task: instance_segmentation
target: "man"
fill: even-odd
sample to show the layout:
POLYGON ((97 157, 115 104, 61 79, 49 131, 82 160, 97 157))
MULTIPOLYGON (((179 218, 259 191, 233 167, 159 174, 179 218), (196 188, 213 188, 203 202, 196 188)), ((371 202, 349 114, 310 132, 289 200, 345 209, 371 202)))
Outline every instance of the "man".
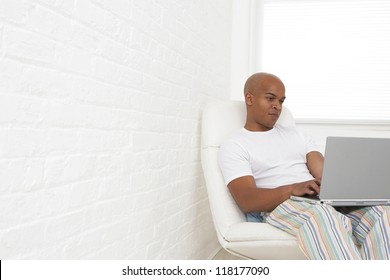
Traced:
POLYGON ((373 207, 336 209, 330 206, 322 205, 314 205, 304 202, 290 201, 290 196, 314 195, 319 193, 323 166, 323 156, 317 149, 312 139, 294 127, 286 127, 276 124, 282 110, 282 106, 286 97, 284 84, 277 76, 267 73, 257 73, 248 78, 244 87, 244 92, 247 114, 245 126, 239 133, 222 145, 220 152, 220 166, 227 185, 233 197, 241 209, 247 216, 248 221, 261 222, 266 222, 296 236, 300 247, 305 255, 311 259, 390 259, 390 207, 377 206, 373 207))

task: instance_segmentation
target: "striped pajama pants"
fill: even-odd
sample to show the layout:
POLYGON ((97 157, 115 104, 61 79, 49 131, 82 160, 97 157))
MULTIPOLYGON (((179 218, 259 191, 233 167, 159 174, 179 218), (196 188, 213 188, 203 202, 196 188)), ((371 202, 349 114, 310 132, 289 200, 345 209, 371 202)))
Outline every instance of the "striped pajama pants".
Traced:
POLYGON ((266 222, 293 235, 297 238, 299 246, 305 255, 310 259, 334 259, 338 260, 351 259, 390 259, 390 206, 378 206, 354 208, 352 207, 336 208, 326 205, 315 205, 304 202, 299 202, 291 200, 287 200, 266 216, 266 222))

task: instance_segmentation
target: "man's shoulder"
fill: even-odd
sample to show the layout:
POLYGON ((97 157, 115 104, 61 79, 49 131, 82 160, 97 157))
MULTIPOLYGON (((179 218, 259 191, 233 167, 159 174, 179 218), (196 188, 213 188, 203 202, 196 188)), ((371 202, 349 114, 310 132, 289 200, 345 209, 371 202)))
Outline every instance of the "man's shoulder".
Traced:
POLYGON ((288 126, 279 124, 275 124, 274 128, 277 130, 288 131, 296 131, 300 129, 296 128, 298 127, 294 125, 290 125, 288 126))
POLYGON ((245 137, 244 129, 242 128, 235 131, 235 132, 224 141, 223 141, 221 145, 222 147, 230 145, 235 145, 241 142, 245 137))
POLYGON ((276 124, 274 128, 280 133, 278 134, 291 135, 300 135, 304 132, 298 127, 296 126, 286 126, 278 124, 276 124))

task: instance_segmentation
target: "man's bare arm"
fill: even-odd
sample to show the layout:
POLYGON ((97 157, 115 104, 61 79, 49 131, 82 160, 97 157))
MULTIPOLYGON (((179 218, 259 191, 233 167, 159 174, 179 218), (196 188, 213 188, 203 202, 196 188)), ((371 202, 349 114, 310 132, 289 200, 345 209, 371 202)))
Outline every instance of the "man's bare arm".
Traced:
POLYGON ((314 151, 309 153, 308 153, 306 157, 307 161, 307 166, 312 176, 318 180, 321 181, 322 178, 323 168, 324 157, 323 156, 320 152, 314 151))
POLYGON ((233 197, 243 212, 247 213, 256 211, 261 212, 269 212, 275 209, 280 204, 289 199, 291 195, 302 196, 306 194, 313 195, 319 192, 318 182, 314 180, 288 185, 278 187, 273 189, 261 188, 256 187, 256 186, 253 176, 243 176, 232 181, 227 185, 233 197))

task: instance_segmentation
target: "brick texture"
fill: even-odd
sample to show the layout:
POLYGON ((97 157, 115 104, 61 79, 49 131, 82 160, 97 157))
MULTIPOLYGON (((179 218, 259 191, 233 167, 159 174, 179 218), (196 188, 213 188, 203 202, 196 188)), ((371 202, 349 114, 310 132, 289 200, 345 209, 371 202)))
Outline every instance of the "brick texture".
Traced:
POLYGON ((212 223, 200 162, 200 119, 202 107, 209 102, 229 98, 231 21, 231 1, 223 0, 18 0, 0 0, 0 259, 208 259, 219 247, 212 223))

